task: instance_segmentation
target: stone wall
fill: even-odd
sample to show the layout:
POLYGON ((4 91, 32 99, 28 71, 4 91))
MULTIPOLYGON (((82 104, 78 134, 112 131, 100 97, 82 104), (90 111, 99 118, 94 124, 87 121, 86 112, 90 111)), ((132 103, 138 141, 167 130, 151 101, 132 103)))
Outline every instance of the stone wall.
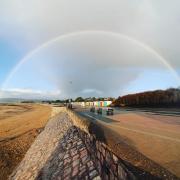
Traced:
MULTIPOLYGON (((59 143, 62 139, 64 135, 73 125, 68 116, 66 112, 65 114, 62 109, 62 112, 58 115, 50 119, 45 128, 39 135, 26 154, 24 158, 14 171, 9 178, 9 179, 14 180, 35 180, 41 170, 48 162, 50 157, 59 145, 59 143)), ((59 154, 61 155, 60 151, 59 154)))
POLYGON ((78 127, 79 134, 81 138, 84 142, 99 172, 102 179, 124 179, 122 180, 131 179, 136 179, 132 172, 131 173, 123 163, 123 161, 115 155, 111 149, 104 143, 105 139, 103 138, 103 134, 104 134, 99 126, 95 123, 80 116, 75 112, 71 110, 67 109, 67 111, 75 126, 78 127))
POLYGON ((80 129, 78 129, 80 137, 84 142, 91 156, 91 158, 95 164, 97 168, 102 179, 120 179, 124 180, 129 179, 136 179, 134 175, 128 170, 117 156, 111 151, 109 149, 106 144, 102 143, 103 142, 98 141, 94 135, 88 134, 80 129))

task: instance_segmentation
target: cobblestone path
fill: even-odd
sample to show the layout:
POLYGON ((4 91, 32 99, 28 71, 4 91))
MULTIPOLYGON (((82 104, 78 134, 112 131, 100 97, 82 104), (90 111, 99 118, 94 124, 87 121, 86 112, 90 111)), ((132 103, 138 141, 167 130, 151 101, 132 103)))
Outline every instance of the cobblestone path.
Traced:
POLYGON ((28 151, 23 160, 10 177, 9 179, 16 180, 32 180, 36 179, 40 180, 63 179, 101 179, 98 174, 93 162, 91 160, 85 145, 79 136, 76 127, 73 126, 71 121, 66 113, 63 112, 49 121, 44 130, 37 138, 31 147, 28 151))

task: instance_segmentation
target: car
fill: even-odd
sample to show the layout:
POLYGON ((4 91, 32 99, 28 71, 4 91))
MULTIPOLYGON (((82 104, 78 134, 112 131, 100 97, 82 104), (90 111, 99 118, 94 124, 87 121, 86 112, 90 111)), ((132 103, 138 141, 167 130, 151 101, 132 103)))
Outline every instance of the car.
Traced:
POLYGON ((97 111, 98 114, 102 114, 102 108, 98 108, 97 111))
POLYGON ((68 109, 72 109, 72 104, 70 103, 68 103, 67 106, 68 109))
POLYGON ((106 111, 106 114, 109 115, 113 115, 114 114, 114 110, 112 108, 108 108, 106 111))
POLYGON ((91 107, 90 109, 91 110, 89 111, 94 113, 95 111, 95 107, 91 107))

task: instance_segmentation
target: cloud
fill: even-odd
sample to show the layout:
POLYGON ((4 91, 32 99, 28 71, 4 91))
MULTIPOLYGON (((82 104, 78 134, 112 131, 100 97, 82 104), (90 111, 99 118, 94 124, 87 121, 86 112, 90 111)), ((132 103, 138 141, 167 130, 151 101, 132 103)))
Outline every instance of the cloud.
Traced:
POLYGON ((56 98, 58 99, 61 93, 60 91, 45 91, 29 89, 24 89, 14 88, 16 89, 10 88, 12 89, 1 89, 0 92, 0 98, 12 98, 29 99, 56 99, 56 98))
MULTIPOLYGON (((33 0, 29 1, 17 0, 2 0, 0 3, 0 38, 2 38, 10 44, 18 49, 22 57, 28 52, 51 39, 67 33, 81 31, 94 31, 99 30, 104 31, 121 33, 136 39, 150 46, 161 55, 179 72, 180 66, 180 60, 179 62, 180 53, 179 49, 180 45, 180 30, 179 21, 180 13, 179 9, 180 5, 180 1, 176 0, 172 1, 156 0, 149 1, 145 0, 124 1, 120 0, 97 0, 78 0, 74 1, 60 0, 45 0, 33 0)), ((139 47, 135 44, 124 39, 109 37, 111 36, 89 34, 85 36, 78 36, 60 41, 41 51, 36 54, 26 63, 21 68, 14 76, 9 83, 7 88, 34 89, 48 89, 51 91, 61 91, 58 95, 62 98, 70 96, 117 96, 133 82, 145 74, 142 73, 149 70, 162 72, 161 70, 168 74, 166 68, 154 55, 139 47)), ((22 95, 33 94, 38 97, 44 93, 32 92, 21 92, 22 95)), ((145 76, 147 80, 151 73, 145 76)), ((16 94, 20 97, 20 91, 16 94)), ((46 92, 43 96, 48 95, 46 92)), ((11 94, 13 92, 7 91, 11 94)))
POLYGON ((86 94, 84 95, 92 93, 94 95, 95 94, 99 94, 99 95, 103 94, 103 92, 95 89, 84 89, 83 91, 82 89, 82 94, 86 94))
MULTIPOLYGON (((118 97, 129 85, 131 83, 142 76, 144 72, 149 70, 150 74, 146 74, 146 80, 148 81, 149 76, 152 76, 151 71, 155 70, 160 72, 163 71, 168 74, 169 77, 173 78, 167 69, 167 67, 155 56, 134 43, 125 39, 117 38, 107 34, 98 34, 91 33, 65 39, 58 41, 50 46, 45 48, 38 52, 24 63, 11 79, 7 88, 17 88, 44 89, 50 88, 52 90, 59 90, 61 93, 58 98, 66 98, 70 97, 74 98, 78 96, 88 97, 91 96, 111 96, 118 97)), ((157 78, 153 76, 155 78, 151 82, 151 86, 156 85, 157 78)), ((157 88, 162 85, 163 81, 157 88)), ((140 85, 143 82, 139 81, 140 85)))
POLYGON ((53 0, 55 1, 47 0, 38 0, 40 1, 32 0, 27 2, 20 0, 2 0, 0 6, 0 28, 1 26, 0 34, 10 42, 21 49, 25 49, 26 52, 40 44, 47 41, 52 38, 66 33, 87 30, 97 30, 112 31, 126 34, 148 44, 158 51, 161 54, 167 58, 170 63, 176 67, 180 67, 179 57, 180 53, 179 49, 180 45, 180 36, 177 35, 180 33, 179 19, 180 13, 179 8, 180 4, 179 0, 167 1, 162 0, 158 1, 154 0, 150 1, 145 0, 141 1, 137 0, 133 1, 127 0, 126 2, 121 0, 117 1, 101 0, 97 1, 87 0, 88 1, 78 0, 75 2, 71 2, 64 0, 53 0))

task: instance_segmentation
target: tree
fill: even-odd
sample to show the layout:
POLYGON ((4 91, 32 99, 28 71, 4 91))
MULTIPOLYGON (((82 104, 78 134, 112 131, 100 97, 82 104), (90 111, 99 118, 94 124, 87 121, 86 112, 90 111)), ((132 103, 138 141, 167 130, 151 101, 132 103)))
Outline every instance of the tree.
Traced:
POLYGON ((113 102, 114 105, 116 106, 120 106, 123 104, 127 106, 165 106, 180 106, 180 89, 170 88, 166 90, 162 90, 150 91, 140 93, 132 94, 120 97, 114 101, 113 102))
POLYGON ((104 98, 103 97, 99 97, 98 99, 97 97, 98 101, 104 101, 104 98))
POLYGON ((81 97, 77 97, 75 100, 75 102, 84 102, 84 99, 81 97))
POLYGON ((63 101, 59 100, 56 100, 55 103, 61 103, 63 101))

